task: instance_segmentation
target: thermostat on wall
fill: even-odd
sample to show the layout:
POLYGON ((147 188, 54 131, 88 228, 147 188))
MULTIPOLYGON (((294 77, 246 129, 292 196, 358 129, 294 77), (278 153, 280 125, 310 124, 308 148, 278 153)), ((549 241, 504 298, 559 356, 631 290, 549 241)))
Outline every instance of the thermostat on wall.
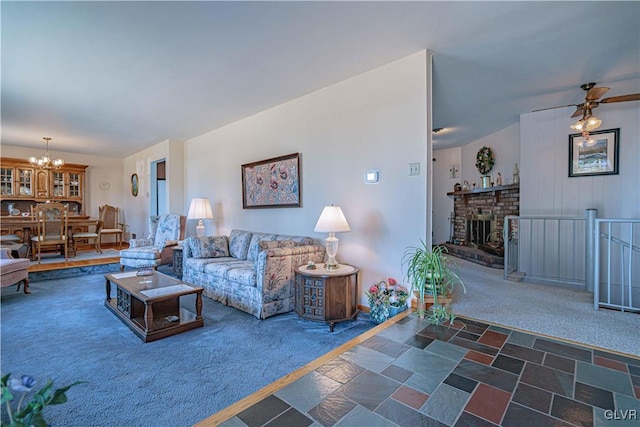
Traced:
POLYGON ((380 171, 378 170, 370 170, 366 172, 365 177, 365 182, 368 184, 376 184, 380 182, 380 171))

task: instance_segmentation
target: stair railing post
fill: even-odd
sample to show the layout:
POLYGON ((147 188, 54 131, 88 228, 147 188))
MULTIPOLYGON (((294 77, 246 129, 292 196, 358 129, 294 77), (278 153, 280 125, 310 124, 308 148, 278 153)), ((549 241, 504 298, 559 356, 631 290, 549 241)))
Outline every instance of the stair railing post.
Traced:
POLYGON ((585 250, 585 290, 589 292, 594 292, 596 282, 595 271, 596 262, 597 262, 595 255, 595 245, 597 237, 596 221, 597 215, 597 209, 586 209, 585 214, 586 223, 585 250))

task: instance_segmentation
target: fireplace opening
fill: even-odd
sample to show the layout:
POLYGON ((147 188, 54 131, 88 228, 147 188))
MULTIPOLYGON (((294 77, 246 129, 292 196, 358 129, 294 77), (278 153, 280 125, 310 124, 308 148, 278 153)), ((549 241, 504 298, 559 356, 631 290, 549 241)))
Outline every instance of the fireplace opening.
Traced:
POLYGON ((479 247, 489 242, 489 237, 492 231, 493 214, 489 211, 488 213, 483 213, 479 212, 475 213, 469 213, 466 218, 466 241, 468 246, 479 247))

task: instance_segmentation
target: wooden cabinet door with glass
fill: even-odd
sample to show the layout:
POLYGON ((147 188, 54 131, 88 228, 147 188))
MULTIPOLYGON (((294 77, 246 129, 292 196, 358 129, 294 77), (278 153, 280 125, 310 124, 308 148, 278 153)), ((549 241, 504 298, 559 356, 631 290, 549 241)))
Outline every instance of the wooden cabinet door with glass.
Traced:
POLYGON ((77 213, 84 213, 84 183, 87 165, 67 164, 58 169, 36 169, 25 159, 6 158, 2 157, 0 161, 0 199, 3 203, 3 208, 8 203, 16 203, 16 207, 22 212, 29 212, 30 205, 51 200, 63 202, 77 202, 72 205, 77 213))
POLYGON ((4 197, 7 196, 15 196, 15 168, 10 168, 2 167, 0 170, 0 195, 4 197))
POLYGON ((29 168, 16 168, 17 186, 15 189, 15 196, 21 198, 32 198, 35 196, 34 189, 34 178, 33 169, 29 168))

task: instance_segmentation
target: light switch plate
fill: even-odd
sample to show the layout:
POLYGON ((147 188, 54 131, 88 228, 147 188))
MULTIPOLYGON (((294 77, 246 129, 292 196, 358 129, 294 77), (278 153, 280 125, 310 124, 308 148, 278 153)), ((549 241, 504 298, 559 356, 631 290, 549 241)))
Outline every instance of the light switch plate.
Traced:
POLYGON ((420 175, 420 163, 409 163, 409 175, 412 176, 416 175, 420 175))
POLYGON ((368 184, 376 184, 380 182, 380 179, 381 175, 379 170, 370 170, 366 172, 365 177, 365 182, 368 184))

